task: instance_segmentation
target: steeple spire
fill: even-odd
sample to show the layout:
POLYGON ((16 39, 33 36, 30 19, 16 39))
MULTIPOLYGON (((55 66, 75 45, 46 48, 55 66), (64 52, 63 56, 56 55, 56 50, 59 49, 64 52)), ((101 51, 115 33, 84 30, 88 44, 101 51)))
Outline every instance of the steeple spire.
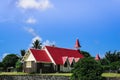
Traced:
POLYGON ((77 49, 79 49, 81 47, 79 41, 79 39, 77 39, 74 47, 77 49))
POLYGON ((98 60, 96 61, 100 60, 100 57, 98 53, 95 58, 95 60, 98 60))

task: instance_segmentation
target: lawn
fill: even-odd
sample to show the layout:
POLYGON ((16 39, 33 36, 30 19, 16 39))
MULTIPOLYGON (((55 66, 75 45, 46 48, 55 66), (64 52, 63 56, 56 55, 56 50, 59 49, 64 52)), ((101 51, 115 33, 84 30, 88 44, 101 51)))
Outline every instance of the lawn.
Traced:
POLYGON ((116 73, 103 73, 102 76, 105 77, 120 77, 120 74, 116 73))
MULTIPOLYGON (((71 76, 73 74, 71 73, 51 73, 37 74, 31 74, 20 72, 1 72, 0 75, 45 75, 58 76, 71 76)), ((120 77, 120 74, 114 73, 104 73, 103 72, 102 77, 120 77)))
POLYGON ((50 73, 38 74, 31 74, 20 72, 1 72, 0 75, 49 75, 53 76, 51 75, 56 76, 71 76, 73 74, 71 73, 50 73))
POLYGON ((29 73, 17 72, 1 72, 0 75, 27 75, 29 73))
POLYGON ((50 73, 46 74, 41 74, 44 75, 48 75, 61 76, 71 76, 73 74, 71 73, 50 73))

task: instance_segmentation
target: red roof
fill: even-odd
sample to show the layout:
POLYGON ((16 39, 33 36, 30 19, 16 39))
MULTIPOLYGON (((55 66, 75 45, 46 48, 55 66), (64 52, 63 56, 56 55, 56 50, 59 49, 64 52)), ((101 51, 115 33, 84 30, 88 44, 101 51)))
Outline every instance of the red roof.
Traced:
POLYGON ((100 60, 99 54, 97 54, 95 58, 95 60, 100 60))
MULTIPOLYGON (((83 58, 83 55, 79 53, 79 51, 78 50, 73 50, 74 49, 58 48, 58 47, 46 46, 46 48, 50 54, 56 64, 60 64, 63 65, 65 61, 65 57, 70 58, 71 57, 71 58, 76 58, 77 59, 78 58, 79 59, 79 58, 83 58), (64 59, 63 58, 64 57, 64 59), (64 60, 64 61, 63 60, 64 60)), ((71 62, 71 61, 70 62, 71 62)))
POLYGON ((47 63, 51 62, 50 58, 49 57, 45 51, 46 50, 40 50, 34 49, 30 49, 31 53, 32 53, 36 60, 36 61, 41 62, 49 62, 47 63))

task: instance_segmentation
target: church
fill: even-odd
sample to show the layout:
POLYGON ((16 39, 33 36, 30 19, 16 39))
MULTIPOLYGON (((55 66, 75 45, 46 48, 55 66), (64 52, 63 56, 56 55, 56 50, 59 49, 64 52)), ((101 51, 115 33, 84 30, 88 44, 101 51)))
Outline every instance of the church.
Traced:
POLYGON ((60 72, 70 72, 73 68, 74 64, 80 60, 81 58, 85 58, 84 57, 81 53, 79 48, 81 47, 78 39, 77 39, 75 44, 75 48, 77 49, 72 49, 64 48, 53 46, 45 46, 41 49, 28 49, 28 50, 24 56, 22 60, 23 64, 23 71, 29 73, 45 73, 60 72))

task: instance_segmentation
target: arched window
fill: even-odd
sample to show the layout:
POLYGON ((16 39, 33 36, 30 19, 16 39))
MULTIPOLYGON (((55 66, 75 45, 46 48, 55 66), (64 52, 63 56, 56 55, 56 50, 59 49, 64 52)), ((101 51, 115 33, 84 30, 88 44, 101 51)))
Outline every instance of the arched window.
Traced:
POLYGON ((74 62, 72 62, 71 65, 71 67, 74 67, 74 62))
POLYGON ((68 67, 67 60, 64 65, 64 67, 68 67))

